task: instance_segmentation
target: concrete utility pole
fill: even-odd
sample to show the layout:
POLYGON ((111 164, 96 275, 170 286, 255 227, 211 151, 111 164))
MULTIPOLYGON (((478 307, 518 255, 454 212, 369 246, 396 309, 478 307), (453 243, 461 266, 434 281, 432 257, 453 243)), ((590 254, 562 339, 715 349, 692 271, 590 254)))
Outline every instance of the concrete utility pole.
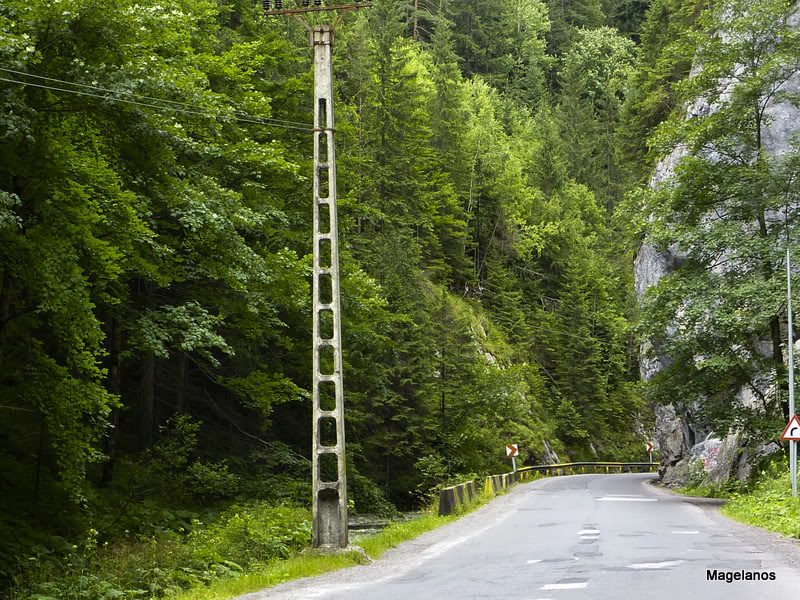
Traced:
POLYGON ((271 10, 270 0, 262 0, 266 15, 291 15, 300 21, 309 32, 311 46, 314 50, 313 239, 312 395, 313 399, 312 432, 312 517, 313 547, 328 550, 342 549, 348 547, 347 498, 344 413, 338 247, 338 236, 334 131, 332 51, 335 27, 349 10, 371 6, 369 2, 348 5, 322 6, 322 0, 315 0, 312 8, 309 0, 302 0, 302 7, 283 10, 283 0, 275 0, 275 11, 271 10), (300 15, 305 12, 337 11, 339 15, 333 26, 328 24, 309 26, 300 15))

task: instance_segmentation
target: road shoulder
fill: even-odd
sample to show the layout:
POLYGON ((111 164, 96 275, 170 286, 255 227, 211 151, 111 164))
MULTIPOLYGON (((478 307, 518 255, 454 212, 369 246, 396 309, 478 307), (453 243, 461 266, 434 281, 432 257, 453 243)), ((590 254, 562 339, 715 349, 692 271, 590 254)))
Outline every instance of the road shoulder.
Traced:
POLYGON ((727 503, 727 499, 687 496, 651 482, 647 488, 653 490, 656 494, 700 507, 711 521, 757 548, 771 553, 782 562, 786 567, 800 571, 800 540, 790 537, 752 525, 740 522, 724 515, 720 512, 720 508, 727 503))

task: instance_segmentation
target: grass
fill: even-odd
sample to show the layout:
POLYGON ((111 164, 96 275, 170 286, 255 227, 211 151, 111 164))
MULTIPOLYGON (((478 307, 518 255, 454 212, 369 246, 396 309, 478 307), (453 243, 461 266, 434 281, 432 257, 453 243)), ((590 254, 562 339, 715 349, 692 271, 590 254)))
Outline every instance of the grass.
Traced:
POLYGON ((327 572, 364 563, 364 559, 357 551, 348 553, 331 555, 317 554, 302 555, 269 563, 262 568, 235 578, 226 578, 215 580, 207 587, 194 588, 173 597, 177 600, 221 600, 256 591, 295 579, 319 575, 327 572))
POLYGON ((781 463, 773 463, 768 470, 762 472, 760 480, 752 490, 746 493, 733 493, 730 502, 722 508, 722 514, 744 523, 753 525, 791 537, 800 537, 800 499, 791 497, 791 484, 787 466, 781 463))
MULTIPOLYGON (((358 551, 339 554, 321 554, 310 552, 305 552, 290 559, 271 562, 258 569, 234 578, 215 579, 208 587, 193 588, 174 597, 175 600, 225 600, 232 597, 261 590, 282 583, 299 578, 316 576, 324 573, 365 563, 365 558, 358 551)), ((417 519, 410 521, 393 523, 377 534, 360 540, 359 544, 371 559, 377 559, 387 550, 432 530, 452 522, 489 502, 494 496, 481 495, 470 504, 460 507, 457 514, 441 517, 433 513, 428 513, 417 519)))
POLYGON ((740 522, 776 532, 789 537, 800 537, 800 498, 791 497, 791 484, 787 465, 781 460, 776 460, 760 473, 756 484, 748 491, 738 491, 732 487, 724 486, 694 485, 676 488, 672 491, 689 496, 716 498, 725 498, 729 500, 721 509, 722 514, 740 522))
POLYGON ((718 498, 727 499, 731 498, 734 492, 725 487, 708 485, 696 485, 692 486, 689 486, 673 488, 673 491, 683 495, 697 497, 718 498))

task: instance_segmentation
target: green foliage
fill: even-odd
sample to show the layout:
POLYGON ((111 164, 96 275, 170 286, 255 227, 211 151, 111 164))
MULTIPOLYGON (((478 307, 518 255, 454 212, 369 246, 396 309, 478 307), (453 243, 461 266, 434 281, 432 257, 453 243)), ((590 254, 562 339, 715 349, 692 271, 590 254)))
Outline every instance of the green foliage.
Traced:
POLYGON ((696 36, 695 46, 705 68, 681 86, 689 101, 714 104, 714 109, 686 121, 676 118, 663 123, 656 138, 661 148, 677 149, 679 159, 673 176, 642 196, 648 222, 647 233, 658 248, 674 247, 680 254, 680 267, 648 292, 643 304, 642 332, 653 342, 653 351, 675 362, 647 388, 654 401, 701 401, 705 418, 717 430, 724 431, 733 426, 765 437, 765 424, 788 411, 777 392, 767 390, 771 382, 775 389, 787 385, 779 320, 785 303, 784 240, 793 237, 795 200, 791 182, 796 176, 797 150, 794 146, 782 155, 772 155, 762 141, 772 108, 791 101, 777 92, 790 76, 800 70, 797 51, 798 36, 785 22, 791 10, 785 3, 768 0, 757 3, 724 2, 717 11, 706 11, 698 18, 705 28, 721 31, 719 37, 696 36), (744 388, 756 401, 748 408, 735 401, 744 388), (733 404, 741 405, 735 410, 721 410, 733 404))
POLYGON ((247 570, 256 570, 273 559, 285 559, 311 543, 310 512, 306 509, 270 506, 264 503, 253 503, 245 505, 235 505, 223 512, 210 526, 203 527, 195 520, 192 531, 187 537, 169 533, 99 544, 97 530, 91 529, 80 544, 51 549, 41 546, 39 552, 29 557, 23 569, 18 572, 11 597, 41 600, 48 598, 86 598, 91 600, 118 598, 160 598, 172 596, 189 587, 203 587, 218 579, 239 577, 247 570))
POLYGON ((311 540, 310 512, 305 509, 286 507, 275 507, 262 503, 246 505, 234 505, 222 514, 216 522, 207 528, 190 533, 191 543, 196 557, 206 563, 232 562, 242 567, 276 558, 286 558, 293 552, 308 546, 311 540))
POLYGON ((661 158, 658 152, 650 152, 649 142, 656 127, 682 105, 679 89, 680 84, 689 74, 694 57, 697 38, 687 34, 699 28, 697 18, 702 5, 695 0, 653 0, 648 7, 641 33, 641 39, 635 68, 631 78, 622 112, 620 133, 626 159, 632 163, 634 175, 641 180, 648 178, 656 161, 661 158))
MULTIPOLYGON (((21 556, 37 545, 60 557, 57 539, 77 539, 93 527, 121 561, 137 574, 126 579, 98 567, 55 567, 42 595, 161 595, 238 571, 242 556, 286 556, 302 542, 296 514, 270 512, 266 505, 310 506, 310 411, 311 137, 311 53, 305 50, 307 33, 298 23, 264 18, 258 6, 241 0, 187 2, 64 0, 55 4, 9 0, 0 5, 0 68, 7 70, 0 85, 0 403, 8 433, 0 438, 0 496, 5 500, 1 557, 21 556), (189 531, 207 553, 201 560, 184 546, 189 531), (269 532, 245 545, 250 528, 269 532), (174 558, 162 563, 153 554, 163 551, 174 558)), ((534 0, 429 4, 416 10, 380 0, 339 27, 334 57, 342 318, 349 490, 353 511, 391 515, 399 508, 416 508, 445 483, 507 469, 503 445, 518 440, 524 461, 541 462, 549 451, 578 456, 596 448, 610 459, 632 452, 634 420, 646 418, 631 368, 631 236, 618 235, 610 216, 626 183, 617 134, 632 50, 630 42, 603 24, 625 20, 595 0, 566 6, 534 0), (567 418, 584 424, 560 435, 567 418)))
POLYGON ((759 479, 751 491, 746 493, 732 492, 730 502, 722 508, 723 514, 748 524, 754 525, 792 537, 800 537, 800 529, 798 525, 800 518, 800 500, 791 496, 791 485, 788 464, 783 460, 777 460, 760 472, 759 479))

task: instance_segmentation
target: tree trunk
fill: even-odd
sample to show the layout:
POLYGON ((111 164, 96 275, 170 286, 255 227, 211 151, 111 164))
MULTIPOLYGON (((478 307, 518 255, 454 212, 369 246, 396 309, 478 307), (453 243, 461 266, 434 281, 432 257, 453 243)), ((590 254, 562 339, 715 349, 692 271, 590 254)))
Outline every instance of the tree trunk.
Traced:
MULTIPOLYGON (((109 331, 110 349, 108 362, 109 368, 108 389, 111 394, 120 396, 120 377, 121 327, 118 318, 111 317, 109 323, 109 331)), ((119 408, 114 407, 110 416, 110 429, 105 437, 103 451, 107 458, 103 466, 101 481, 101 486, 105 486, 111 483, 116 459, 116 446, 118 438, 119 408)))
POLYGON ((414 0, 414 5, 413 28, 413 38, 416 42, 419 38, 418 33, 418 15, 417 17, 418 9, 418 0, 414 0))
POLYGON ((151 447, 153 442, 154 412, 154 377, 155 357, 152 351, 145 353, 142 363, 142 370, 139 411, 139 445, 141 450, 145 450, 151 447))
MULTIPOLYGON (((4 272, 0 275, 0 336, 10 318, 12 293, 11 292, 11 282, 4 272)), ((0 367, 2 367, 3 361, 3 350, 2 343, 0 343, 0 367)))
POLYGON ((38 499, 40 487, 40 477, 42 465, 44 449, 45 446, 44 441, 46 429, 45 413, 41 413, 41 417, 39 437, 39 445, 37 459, 32 504, 35 505, 38 503, 38 499))
POLYGON ((177 389, 177 411, 180 415, 185 412, 184 408, 185 386, 185 378, 187 357, 185 352, 181 352, 178 360, 177 389))

